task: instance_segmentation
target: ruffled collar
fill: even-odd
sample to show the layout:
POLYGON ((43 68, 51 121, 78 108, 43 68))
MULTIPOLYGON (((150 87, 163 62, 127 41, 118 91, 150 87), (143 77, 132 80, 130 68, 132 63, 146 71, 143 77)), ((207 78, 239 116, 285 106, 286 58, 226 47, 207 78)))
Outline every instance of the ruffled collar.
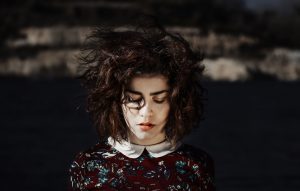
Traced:
POLYGON ((171 142, 167 141, 167 140, 157 144, 147 146, 134 144, 124 140, 120 141, 121 142, 116 141, 114 142, 113 138, 109 137, 108 139, 108 143, 115 149, 126 156, 130 158, 137 158, 142 155, 142 154, 145 148, 146 149, 150 155, 156 158, 164 156, 170 153, 175 151, 181 144, 180 142, 175 145, 171 144, 171 142))

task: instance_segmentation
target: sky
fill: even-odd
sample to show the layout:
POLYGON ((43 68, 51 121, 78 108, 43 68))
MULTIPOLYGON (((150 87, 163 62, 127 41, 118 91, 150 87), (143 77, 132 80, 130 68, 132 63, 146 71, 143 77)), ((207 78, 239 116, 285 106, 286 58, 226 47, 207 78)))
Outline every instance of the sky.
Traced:
POLYGON ((260 11, 262 10, 269 9, 273 9, 278 11, 282 13, 289 13, 293 8, 293 4, 296 3, 300 4, 300 0, 244 0, 248 8, 260 11))
POLYGON ((282 0, 244 0, 247 6, 252 9, 263 9, 272 7, 273 8, 278 8, 278 7, 280 4, 282 0))

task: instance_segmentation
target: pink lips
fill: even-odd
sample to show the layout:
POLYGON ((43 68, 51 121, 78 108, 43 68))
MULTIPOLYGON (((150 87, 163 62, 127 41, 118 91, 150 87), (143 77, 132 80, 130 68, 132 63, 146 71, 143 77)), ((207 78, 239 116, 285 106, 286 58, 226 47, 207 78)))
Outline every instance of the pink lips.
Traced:
POLYGON ((147 122, 145 123, 141 123, 137 125, 139 125, 141 130, 143 131, 147 131, 153 128, 154 124, 149 123, 151 122, 147 122))

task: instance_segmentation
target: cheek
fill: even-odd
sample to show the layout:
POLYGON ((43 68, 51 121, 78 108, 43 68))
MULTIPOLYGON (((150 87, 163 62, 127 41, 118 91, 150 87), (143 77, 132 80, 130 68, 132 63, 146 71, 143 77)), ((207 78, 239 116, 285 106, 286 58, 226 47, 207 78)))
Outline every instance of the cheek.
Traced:
POLYGON ((159 108, 158 109, 159 113, 158 117, 159 116, 163 119, 167 119, 169 115, 170 109, 170 105, 168 104, 164 105, 163 105, 159 108))
POLYGON ((136 119, 137 114, 136 110, 129 109, 123 105, 122 106, 123 115, 126 121, 130 124, 134 123, 135 117, 136 119))
POLYGON ((168 119, 169 114, 170 110, 170 107, 168 107, 166 111, 164 113, 165 118, 168 119))

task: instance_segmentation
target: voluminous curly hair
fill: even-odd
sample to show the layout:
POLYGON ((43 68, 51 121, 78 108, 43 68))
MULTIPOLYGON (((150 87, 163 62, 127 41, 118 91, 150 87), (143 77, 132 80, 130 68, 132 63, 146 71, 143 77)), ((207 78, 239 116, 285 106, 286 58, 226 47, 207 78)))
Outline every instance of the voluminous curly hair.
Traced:
POLYGON ((201 84, 202 75, 204 67, 201 63, 202 59, 201 54, 193 52, 187 42, 178 34, 171 34, 159 25, 146 27, 110 29, 98 28, 93 31, 87 39, 87 42, 79 57, 79 78, 84 86, 87 90, 87 110, 98 132, 100 139, 104 139, 110 136, 117 141, 123 139, 128 140, 128 133, 129 129, 124 118, 121 106, 123 102, 122 96, 126 87, 128 86, 132 78, 138 75, 164 75, 168 80, 168 84, 170 88, 169 98, 170 106, 170 110, 167 123, 165 127, 167 139, 175 142, 179 141, 195 127, 197 127, 199 122, 203 116, 203 88, 201 84))

